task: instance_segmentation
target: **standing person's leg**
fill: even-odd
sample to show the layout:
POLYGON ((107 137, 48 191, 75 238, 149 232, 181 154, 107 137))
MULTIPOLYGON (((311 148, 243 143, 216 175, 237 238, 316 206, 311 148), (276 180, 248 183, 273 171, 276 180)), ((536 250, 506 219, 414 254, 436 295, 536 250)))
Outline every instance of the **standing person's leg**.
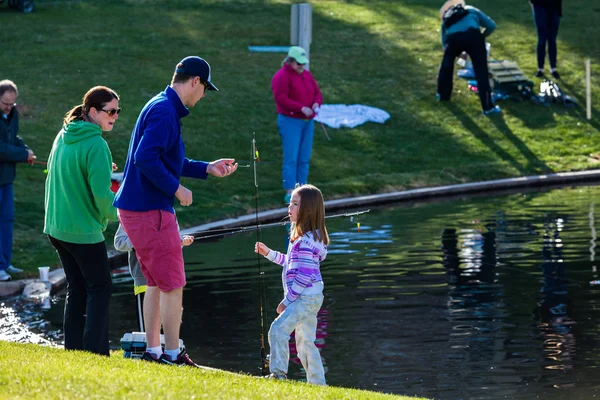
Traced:
POLYGON ((298 152, 296 175, 296 182, 300 184, 306 184, 308 181, 309 170, 313 144, 314 130, 314 119, 309 121, 303 121, 304 125, 301 132, 301 139, 298 152))
POLYGON ((533 14, 538 38, 536 50, 537 58, 538 70, 543 71, 544 67, 545 55, 546 49, 546 45, 548 38, 548 34, 547 17, 546 8, 538 5, 534 4, 533 9, 533 14))
POLYGON ((85 284, 86 298, 86 313, 85 326, 83 334, 83 349, 93 353, 109 356, 109 313, 110 299, 112 292, 112 281, 105 242, 90 244, 76 244, 62 241, 61 245, 66 248, 76 261, 85 284))
POLYGON ((279 376, 286 375, 289 367, 289 344, 290 336, 296 327, 299 319, 295 314, 295 309, 297 305, 297 301, 287 307, 285 311, 276 318, 271 325, 268 334, 268 339, 270 350, 269 368, 271 373, 279 376))
POLYGON ((439 100, 449 101, 451 97, 453 85, 453 75, 455 59, 463 51, 454 41, 453 34, 447 38, 447 43, 444 49, 443 58, 438 71, 437 92, 439 100))
POLYGON ((74 256, 63 246, 63 242, 48 235, 49 240, 57 252, 66 277, 67 285, 67 292, 65 302, 63 324, 65 350, 83 350, 83 339, 86 320, 86 300, 87 296, 85 286, 85 281, 74 256))
POLYGON ((487 54, 485 46, 485 39, 481 33, 473 30, 474 31, 469 31, 471 35, 471 39, 467 51, 472 61, 475 75, 478 85, 478 93, 483 111, 490 110, 493 106, 491 98, 491 90, 489 80, 489 74, 487 60, 487 54))
POLYGON ((6 270, 11 264, 12 255, 13 237, 14 213, 14 205, 13 184, 7 184, 0 186, 0 270, 6 270))
POLYGON ((157 358, 161 356, 162 352, 160 340, 161 321, 160 318, 160 290, 154 280, 150 270, 145 264, 153 261, 153 252, 156 247, 161 245, 157 241, 157 232, 160 227, 160 211, 138 212, 127 211, 119 209, 118 213, 120 222, 127 235, 132 243, 142 273, 146 279, 146 291, 143 304, 143 314, 145 325, 147 350, 157 358), (155 353, 152 349, 160 350, 155 353))
POLYGON ((87 317, 83 341, 85 350, 99 354, 109 356, 109 314, 110 300, 112 293, 112 278, 108 260, 105 242, 86 245, 82 256, 82 272, 86 282, 87 300, 87 317))
MULTIPOLYGON (((289 361, 289 340, 291 334, 301 322, 306 320, 313 314, 309 304, 305 301, 298 299, 289 305, 282 314, 277 317, 271 325, 268 335, 270 350, 270 372, 279 375, 283 375, 287 374, 289 361)), ((297 329, 296 334, 299 334, 297 329)))
MULTIPOLYGON (((177 221, 173 213, 160 210, 139 213, 119 210, 120 221, 134 248, 142 271, 147 280, 147 290, 144 303, 144 313, 147 336, 147 347, 159 347, 160 321, 162 321, 165 340, 165 352, 173 362, 179 352, 179 331, 181 319, 182 301, 182 289, 186 284, 181 243, 177 221)), ((182 355, 185 359, 187 365, 193 364, 187 355, 182 355)))
MULTIPOLYGON (((146 332, 147 348, 155 348, 161 346, 160 339, 161 318, 160 317, 160 297, 161 293, 159 288, 156 286, 148 286, 145 295, 143 305, 143 314, 146 332)), ((159 356, 161 354, 153 354, 159 356)))
POLYGON ((323 295, 316 295, 314 296, 307 296, 300 299, 308 303, 306 307, 309 314, 306 319, 300 322, 295 330, 296 342, 298 352, 298 356, 306 372, 307 380, 308 384, 322 385, 326 385, 325 377, 325 373, 321 357, 318 349, 315 344, 317 324, 317 314, 320 309, 323 302, 323 295))
POLYGON ((556 42, 559 29, 560 19, 559 9, 552 9, 547 11, 547 22, 548 54, 551 70, 556 70, 557 64, 557 42, 556 42))
POLYGON ((165 340, 165 352, 170 351, 177 351, 174 357, 170 357, 173 361, 179 353, 179 337, 182 313, 182 296, 183 288, 178 288, 165 292, 161 292, 160 297, 160 314, 165 340))
POLYGON ((136 315, 138 320, 139 330, 140 332, 144 332, 145 334, 145 326, 143 314, 143 306, 144 302, 145 292, 141 292, 141 293, 136 294, 136 304, 137 302, 136 311, 136 315))
POLYGON ((282 141, 283 155, 282 177, 283 183, 283 188, 289 191, 293 190, 296 184, 296 173, 298 161, 298 150, 300 145, 301 135, 301 128, 300 124, 304 121, 281 115, 278 115, 278 123, 280 136, 282 141))

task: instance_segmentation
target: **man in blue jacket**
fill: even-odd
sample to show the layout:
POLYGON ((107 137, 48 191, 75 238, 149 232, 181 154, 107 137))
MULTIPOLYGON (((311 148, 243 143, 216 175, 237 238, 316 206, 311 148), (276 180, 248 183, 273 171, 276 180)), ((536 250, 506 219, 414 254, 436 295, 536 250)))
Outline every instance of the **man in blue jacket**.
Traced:
POLYGON ((182 305, 182 291, 186 283, 180 236, 173 206, 175 197, 185 207, 192 203, 192 192, 179 183, 181 176, 204 179, 210 174, 219 177, 230 175, 238 168, 233 159, 222 159, 211 162, 198 161, 186 158, 183 140, 181 119, 188 115, 190 110, 205 94, 207 90, 218 90, 211 81, 211 70, 209 64, 200 57, 190 56, 178 63, 170 85, 146 104, 142 110, 132 133, 122 183, 113 203, 118 209, 120 222, 135 249, 142 272, 148 284, 143 306, 147 347, 142 359, 148 361, 197 367, 185 350, 179 348, 179 333, 182 305), (160 336, 161 321, 165 340, 165 352, 161 349, 160 336))
POLYGON ((437 94, 438 100, 447 101, 451 99, 454 65, 456 57, 465 52, 470 56, 478 86, 478 92, 484 115, 489 115, 501 112, 500 107, 493 105, 491 97, 485 40, 496 28, 495 22, 480 10, 471 6, 466 6, 464 0, 449 0, 440 8, 441 30, 441 38, 444 49, 443 59, 439 68, 437 94))
POLYGON ((18 93, 16 84, 9 80, 0 80, 0 87, 0 281, 9 281, 12 273, 19 273, 24 271, 11 265, 12 256, 14 213, 14 204, 13 185, 16 175, 16 162, 31 162, 35 159, 34 152, 27 147, 18 135, 18 112, 15 104, 18 93))

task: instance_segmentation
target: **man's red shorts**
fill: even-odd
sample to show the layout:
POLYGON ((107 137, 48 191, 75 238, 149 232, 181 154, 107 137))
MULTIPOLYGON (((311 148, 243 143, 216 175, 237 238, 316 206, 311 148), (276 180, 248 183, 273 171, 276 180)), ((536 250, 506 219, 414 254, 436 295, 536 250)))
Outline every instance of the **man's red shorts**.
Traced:
POLYGON ((162 292, 166 292, 184 287, 186 283, 181 242, 176 216, 169 212, 161 210, 155 210, 143 212, 137 212, 118 209, 119 219, 134 248, 141 267, 141 271, 147 280, 147 287, 157 286, 162 292))

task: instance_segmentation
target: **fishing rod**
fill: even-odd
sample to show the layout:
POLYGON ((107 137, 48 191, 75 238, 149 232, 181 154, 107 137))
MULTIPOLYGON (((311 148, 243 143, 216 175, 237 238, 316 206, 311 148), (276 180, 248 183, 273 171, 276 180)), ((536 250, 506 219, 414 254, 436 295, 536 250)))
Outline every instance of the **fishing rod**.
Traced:
MULTIPOLYGON (((222 237, 235 234, 250 232, 267 228, 278 227, 285 226, 291 224, 291 221, 281 221, 279 222, 264 224, 255 224, 255 225, 230 228, 216 229, 192 233, 191 236, 194 236, 194 241, 218 237, 222 237)), ((360 211, 343 213, 333 215, 325 216, 325 219, 343 217, 352 217, 357 216, 370 212, 370 209, 360 211)), ((357 225, 360 230, 360 222, 358 219, 357 225)))
MULTIPOLYGON (((259 275, 259 303, 261 323, 260 322, 261 332, 261 347, 260 351, 261 363, 261 375, 265 376, 269 374, 269 359, 266 353, 265 344, 265 320, 266 316, 264 312, 264 306, 266 303, 266 293, 264 281, 264 273, 261 266, 261 260, 262 256, 257 251, 257 263, 259 275)), ((259 198, 257 174, 257 165, 260 160, 258 151, 256 146, 255 131, 252 134, 252 145, 251 149, 252 153, 252 162, 254 178, 255 198, 256 241, 260 243, 260 228, 258 211, 259 207, 259 198)))
POLYGON ((258 150, 256 146, 255 135, 254 131, 253 134, 251 144, 251 160, 248 164, 242 165, 238 163, 238 168, 247 168, 254 167, 255 187, 257 190, 256 171, 256 167, 255 162, 260 162, 260 158, 258 150))

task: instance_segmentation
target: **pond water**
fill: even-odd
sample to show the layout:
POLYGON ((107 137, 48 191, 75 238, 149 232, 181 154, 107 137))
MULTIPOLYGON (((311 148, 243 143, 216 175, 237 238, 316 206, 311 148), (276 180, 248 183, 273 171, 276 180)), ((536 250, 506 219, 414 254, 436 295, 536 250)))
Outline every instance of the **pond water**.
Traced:
MULTIPOLYGON (((583 186, 536 192, 459 199, 376 208, 361 217, 360 230, 351 218, 328 219, 327 223, 332 241, 322 272, 325 283, 325 301, 319 316, 318 343, 324 361, 328 384, 439 399, 587 399, 600 395, 599 351, 600 287, 589 283, 599 278, 596 251, 596 227, 600 222, 600 187, 583 186)), ((184 313, 181 336, 192 358, 202 365, 259 375, 260 360, 260 322, 258 264, 253 250, 256 234, 247 233, 216 240, 201 240, 184 251, 189 282, 184 293, 184 313)), ((137 330, 135 299, 130 282, 117 283, 111 310, 111 343, 117 349, 123 333, 137 330)), ((266 299, 265 309, 268 325, 276 316, 275 309, 282 296, 280 267, 263 260, 260 267, 265 271, 266 299)), ((285 227, 262 230, 260 239, 276 250, 284 251, 288 242, 285 227)), ((294 379, 304 379, 293 345, 289 376, 294 379)), ((46 314, 54 326, 61 323, 62 301, 46 314)))

